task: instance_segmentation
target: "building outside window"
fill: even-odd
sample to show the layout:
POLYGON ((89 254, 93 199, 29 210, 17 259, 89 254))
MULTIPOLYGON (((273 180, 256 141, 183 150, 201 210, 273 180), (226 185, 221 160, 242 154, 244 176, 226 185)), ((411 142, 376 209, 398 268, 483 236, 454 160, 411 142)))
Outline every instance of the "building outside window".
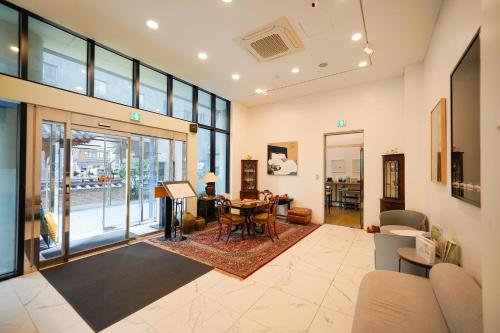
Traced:
POLYGON ((19 12, 0 3, 0 73, 2 73, 14 76, 19 76, 18 67, 19 45, 19 12))
POLYGON ((28 23, 28 38, 29 42, 28 69, 28 79, 32 81, 38 82, 79 93, 86 94, 87 70, 87 42, 84 40, 51 25, 40 21, 29 16, 28 23))
POLYGON ((193 88, 192 86, 177 80, 173 79, 173 85, 172 89, 173 99, 173 107, 172 116, 178 118, 183 119, 189 121, 193 121, 193 88))
POLYGON ((132 73, 133 65, 132 60, 126 58, 101 47, 97 46, 95 48, 95 72, 94 95, 97 97, 125 105, 132 106, 132 73), (105 88, 98 87, 97 81, 106 82, 105 88))

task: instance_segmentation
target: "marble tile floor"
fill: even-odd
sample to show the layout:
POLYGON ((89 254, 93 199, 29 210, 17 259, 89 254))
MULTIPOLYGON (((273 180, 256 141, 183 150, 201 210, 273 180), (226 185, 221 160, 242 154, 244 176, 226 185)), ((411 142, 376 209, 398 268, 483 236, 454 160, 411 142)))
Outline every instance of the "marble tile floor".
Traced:
MULTIPOLYGON (((149 305, 103 331, 124 333, 131 332, 204 332, 350 332, 359 285, 364 275, 374 269, 373 236, 362 230, 330 225, 324 225, 242 282, 217 271, 212 271, 149 305)), ((88 325, 54 288, 37 272, 0 283, 0 333, 19 333, 92 332, 88 325)))

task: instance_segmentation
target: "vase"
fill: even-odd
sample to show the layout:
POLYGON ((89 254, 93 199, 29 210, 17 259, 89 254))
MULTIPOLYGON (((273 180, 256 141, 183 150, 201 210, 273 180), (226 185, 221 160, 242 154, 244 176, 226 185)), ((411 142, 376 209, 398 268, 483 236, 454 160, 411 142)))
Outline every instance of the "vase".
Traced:
POLYGON ((206 225, 205 219, 203 217, 199 216, 197 216, 195 220, 195 224, 194 227, 196 231, 200 231, 205 229, 206 225))
POLYGON ((189 234, 193 231, 195 223, 195 216, 192 214, 188 212, 183 215, 183 223, 182 228, 183 234, 189 234))

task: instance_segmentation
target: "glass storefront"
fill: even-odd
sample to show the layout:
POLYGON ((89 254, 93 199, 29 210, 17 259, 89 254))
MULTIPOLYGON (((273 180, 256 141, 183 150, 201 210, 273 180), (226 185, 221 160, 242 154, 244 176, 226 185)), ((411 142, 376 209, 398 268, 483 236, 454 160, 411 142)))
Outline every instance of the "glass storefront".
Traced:
POLYGON ((18 189, 19 163, 19 119, 20 117, 18 104, 3 100, 0 100, 0 254, 0 277, 12 274, 17 270, 17 232, 19 223, 18 218, 18 197, 19 193, 18 189))

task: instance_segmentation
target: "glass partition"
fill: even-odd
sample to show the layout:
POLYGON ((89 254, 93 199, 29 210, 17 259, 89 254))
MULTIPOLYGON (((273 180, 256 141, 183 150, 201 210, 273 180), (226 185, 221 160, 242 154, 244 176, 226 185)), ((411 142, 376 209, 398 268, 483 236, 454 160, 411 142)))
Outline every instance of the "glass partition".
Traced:
POLYGON ((0 3, 0 73, 10 74, 8 75, 18 76, 19 42, 19 12, 0 3))
POLYGON ((203 178, 206 173, 210 171, 211 164, 211 131, 203 128, 198 128, 198 152, 197 175, 197 190, 198 194, 205 194, 205 183, 203 182, 203 178))
POLYGON ((29 50, 28 79, 34 81, 83 94, 87 93, 86 83, 87 81, 87 45, 86 41, 73 35, 31 17, 29 17, 28 25, 29 37, 29 50))
POLYGON ((198 123, 204 125, 211 126, 212 119, 211 108, 211 95, 199 89, 198 94, 198 123))
POLYGON ((215 173, 218 179, 216 183, 216 193, 226 193, 227 175, 227 159, 228 135, 220 132, 216 132, 215 146, 215 173))
POLYGON ((187 180, 187 146, 185 141, 180 141, 176 140, 174 143, 174 181, 178 181, 187 180))
POLYGON ((19 166, 18 162, 19 152, 19 142, 18 138, 19 122, 19 117, 18 104, 0 100, 0 255, 0 276, 12 274, 17 270, 17 239, 18 217, 18 182, 17 184, 19 166))

